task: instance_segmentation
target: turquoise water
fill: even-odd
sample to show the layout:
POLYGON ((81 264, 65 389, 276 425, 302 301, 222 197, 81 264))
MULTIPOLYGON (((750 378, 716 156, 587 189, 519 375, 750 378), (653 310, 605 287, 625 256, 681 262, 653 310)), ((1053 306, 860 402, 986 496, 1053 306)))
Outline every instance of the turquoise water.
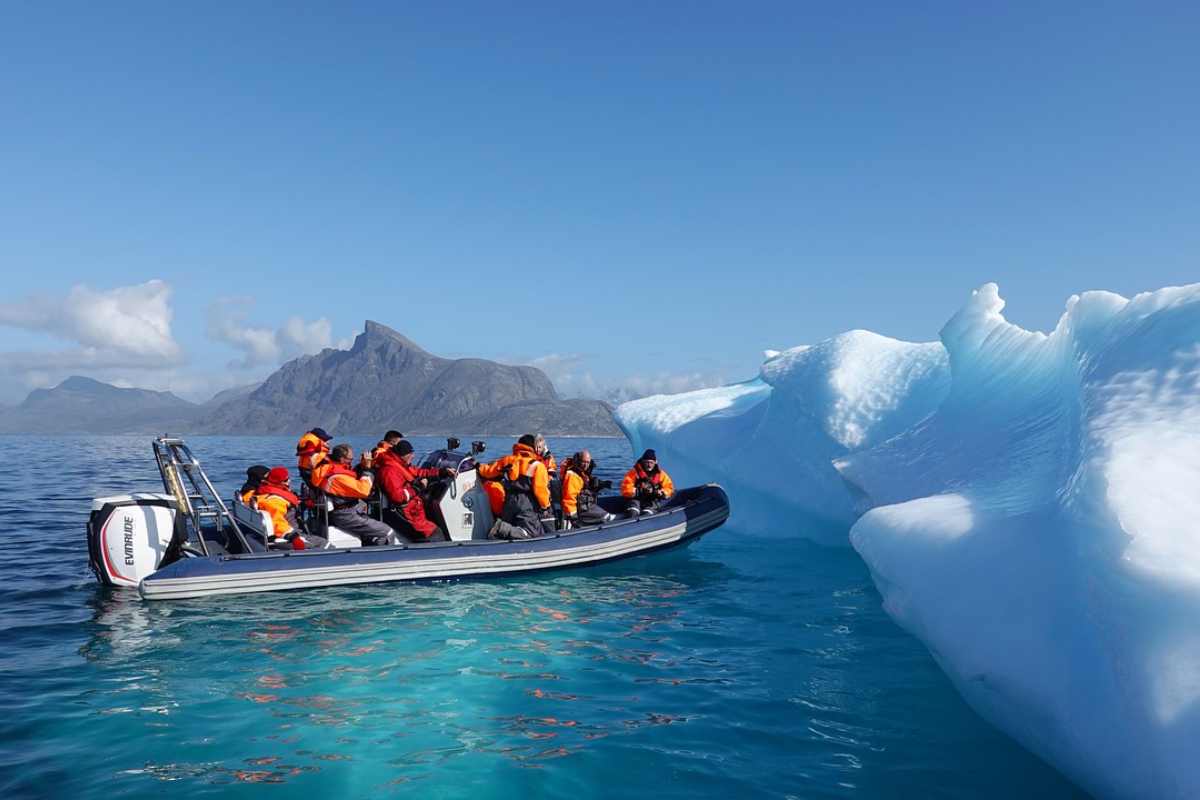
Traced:
MULTIPOLYGON (((389 797, 657 797, 1067 798, 1081 796, 1057 773, 991 729, 963 704, 922 647, 888 620, 864 567, 851 550, 809 545, 786 523, 771 531, 741 528, 736 519, 693 545, 590 569, 487 582, 378 586, 148 604, 131 593, 100 589, 88 571, 84 530, 90 497, 160 487, 145 437, 60 438, 0 437, 0 509, 6 534, 0 558, 0 797, 389 797)), ((197 438, 192 446, 226 496, 237 486, 248 463, 292 463, 292 438, 197 438)), ((631 459, 624 440, 587 441, 610 478, 631 459)), ((550 442, 560 457, 581 444, 578 439, 550 442)), ((490 453, 506 452, 507 442, 494 440, 490 453)))

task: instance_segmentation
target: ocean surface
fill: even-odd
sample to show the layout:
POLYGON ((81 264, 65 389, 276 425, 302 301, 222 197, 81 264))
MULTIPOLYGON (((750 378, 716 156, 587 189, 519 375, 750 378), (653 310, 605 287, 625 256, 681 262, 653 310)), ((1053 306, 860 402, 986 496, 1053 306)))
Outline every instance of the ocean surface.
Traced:
MULTIPOLYGON (((1082 796, 1056 772, 990 728, 963 703, 922 646, 887 619, 865 568, 851 548, 821 548, 800 538, 796 521, 781 520, 769 530, 740 526, 736 510, 726 526, 691 545, 588 569, 481 582, 369 586, 149 604, 132 592, 101 589, 87 569, 85 526, 91 497, 137 490, 162 491, 147 437, 0 437, 0 798, 282 797, 341 798, 419 797, 1073 798, 1082 796)), ((251 463, 294 465, 294 437, 203 437, 190 442, 224 496, 230 496, 251 463)), ((624 439, 550 440, 558 457, 588 445, 605 477, 618 478, 633 458, 624 439)), ((487 455, 505 454, 512 442, 495 439, 487 455)), ((420 438, 418 453, 438 447, 438 439, 420 438)))

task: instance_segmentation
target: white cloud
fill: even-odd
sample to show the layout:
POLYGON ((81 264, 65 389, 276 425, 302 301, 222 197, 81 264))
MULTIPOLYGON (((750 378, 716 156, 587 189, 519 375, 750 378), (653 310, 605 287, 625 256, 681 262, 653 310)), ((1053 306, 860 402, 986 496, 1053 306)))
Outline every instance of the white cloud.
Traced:
POLYGON ((208 334, 210 338, 230 345, 242 353, 241 359, 230 364, 235 367, 248 368, 266 365, 274 366, 301 355, 313 354, 334 345, 330 320, 323 317, 309 322, 298 316, 291 316, 280 328, 260 327, 246 324, 253 306, 253 300, 246 298, 222 298, 210 307, 208 317, 208 334))
POLYGON ((586 367, 588 356, 574 353, 552 353, 526 361, 527 365, 536 367, 545 372, 562 396, 601 399, 614 403, 618 403, 655 394, 670 394, 721 385, 727 382, 725 375, 715 372, 700 372, 678 373, 663 371, 647 375, 635 374, 615 378, 599 379, 586 367))
POLYGON ((22 302, 0 304, 0 325, 42 332, 79 345, 78 349, 51 354, 69 361, 88 362, 119 362, 167 365, 182 361, 182 350, 171 334, 172 314, 169 285, 158 279, 141 284, 107 290, 95 290, 85 285, 75 285, 65 297, 33 296, 22 302))
POLYGON ((123 373, 157 375, 171 371, 185 361, 184 351, 172 335, 171 287, 162 280, 150 280, 142 284, 99 290, 80 284, 71 288, 64 296, 36 295, 15 303, 0 303, 0 327, 16 328, 48 335, 73 345, 60 349, 0 352, 0 373, 8 377, 4 387, 4 399, 13 400, 24 390, 55 385, 69 375, 84 372, 90 375, 123 373))
POLYGON ((729 381, 719 374, 702 372, 682 373, 661 372, 650 375, 634 375, 626 376, 610 385, 605 398, 612 402, 617 403, 657 394, 672 394, 723 385, 729 381))

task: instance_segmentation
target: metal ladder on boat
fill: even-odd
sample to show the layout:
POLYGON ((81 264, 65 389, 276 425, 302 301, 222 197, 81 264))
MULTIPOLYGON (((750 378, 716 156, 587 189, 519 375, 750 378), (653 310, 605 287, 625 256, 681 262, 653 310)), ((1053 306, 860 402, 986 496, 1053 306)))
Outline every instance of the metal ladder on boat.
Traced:
POLYGON ((236 538, 244 552, 252 552, 244 533, 188 446, 183 439, 164 436, 153 440, 153 451, 166 491, 173 496, 182 515, 189 525, 189 541, 193 533, 203 555, 211 555, 203 533, 206 527, 212 528, 221 536, 227 529, 236 538))

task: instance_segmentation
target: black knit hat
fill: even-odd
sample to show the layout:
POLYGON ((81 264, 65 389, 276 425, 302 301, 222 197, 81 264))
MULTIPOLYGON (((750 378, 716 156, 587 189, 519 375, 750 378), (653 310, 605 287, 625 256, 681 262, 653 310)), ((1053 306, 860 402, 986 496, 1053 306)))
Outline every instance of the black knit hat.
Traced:
POLYGON ((262 484, 270 470, 266 465, 254 465, 246 470, 247 478, 240 491, 241 494, 251 491, 256 491, 262 484))
POLYGON ((518 444, 527 446, 531 448, 535 447, 536 441, 536 437, 532 434, 524 434, 518 440, 518 444))
POLYGON ((657 461, 657 457, 656 452, 652 449, 646 449, 638 461, 653 460, 657 461))
POLYGON ((402 440, 393 446, 392 451, 399 456, 403 456, 414 452, 414 449, 411 443, 407 440, 402 440))
POLYGON ((331 440, 332 436, 322 428, 318 427, 311 430, 310 433, 316 436, 323 441, 327 442, 331 440))

